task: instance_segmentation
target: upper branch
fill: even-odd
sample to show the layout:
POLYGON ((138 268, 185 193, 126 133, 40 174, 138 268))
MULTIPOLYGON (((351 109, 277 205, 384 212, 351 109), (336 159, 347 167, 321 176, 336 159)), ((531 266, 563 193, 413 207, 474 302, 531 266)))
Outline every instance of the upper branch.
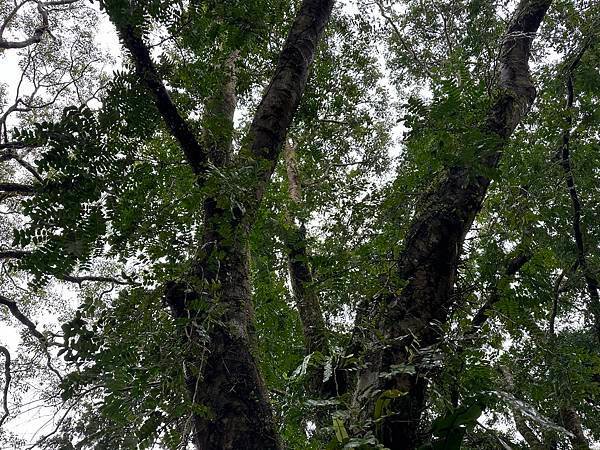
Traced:
POLYGON ((527 262, 531 259, 532 255, 529 251, 519 254, 509 261, 502 276, 497 280, 484 304, 477 312, 472 320, 470 330, 465 334, 469 335, 473 335, 482 327, 489 317, 491 311, 494 306, 501 298, 501 285, 511 280, 527 262))
POLYGON ((575 96, 574 87, 574 80, 575 72, 586 50, 592 45, 593 41, 590 35, 573 55, 565 66, 566 76, 565 125, 563 129, 560 150, 561 164, 571 203, 572 215, 572 230, 577 252, 577 260, 582 270, 591 302, 590 308, 594 321, 594 333, 600 341, 600 301, 598 280, 588 264, 587 253, 582 218, 582 206, 576 184, 571 161, 571 131, 573 124, 573 116, 575 96))
MULTIPOLYGON (((536 90, 530 77, 529 64, 532 43, 536 33, 550 5, 552 0, 521 0, 518 6, 501 43, 499 62, 499 77, 497 83, 498 96, 487 117, 486 128, 491 132, 496 134, 502 139, 508 139, 523 117, 529 110, 536 96, 536 90)), ((495 154, 491 162, 496 165, 499 155, 495 154)))
POLYGON ((172 100, 152 60, 148 46, 144 43, 139 29, 117 18, 117 13, 114 6, 107 7, 108 13, 118 32, 125 46, 130 53, 133 60, 137 74, 151 95, 156 107, 172 136, 178 141, 191 168, 198 177, 199 185, 206 176, 209 166, 207 153, 198 140, 186 121, 181 115, 172 100))
POLYGON ((32 36, 22 41, 8 41, 4 39, 2 35, 8 24, 14 17, 22 6, 26 4, 29 0, 25 0, 15 6, 4 21, 0 29, 0 49, 13 49, 24 48, 41 41, 44 35, 49 29, 48 13, 45 8, 43 3, 37 1, 37 8, 41 18, 41 24, 34 31, 32 36))
POLYGON ((304 0, 298 12, 279 57, 272 79, 264 94, 253 119, 249 132, 251 139, 250 156, 257 165, 257 180, 254 190, 254 197, 251 201, 250 212, 255 212, 274 169, 285 139, 286 134, 302 96, 308 79, 309 68, 314 58, 317 45, 331 14, 334 0, 304 0))
POLYGON ((48 341, 46 337, 37 329, 35 325, 28 317, 23 314, 15 301, 11 300, 4 296, 0 295, 0 305, 6 306, 14 317, 24 325, 28 328, 32 335, 38 339, 44 346, 48 346, 48 341))
POLYGON ((0 183, 0 194, 3 193, 15 195, 30 196, 34 195, 35 190, 34 186, 17 183, 12 183, 0 183))

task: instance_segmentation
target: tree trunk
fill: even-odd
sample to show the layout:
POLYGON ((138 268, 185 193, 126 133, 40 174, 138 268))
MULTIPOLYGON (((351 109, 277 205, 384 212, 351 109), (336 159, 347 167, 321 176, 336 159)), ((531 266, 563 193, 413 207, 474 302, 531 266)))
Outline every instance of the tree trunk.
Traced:
MULTIPOLYGON (((398 294, 386 296, 378 301, 371 313, 378 331, 371 336, 370 348, 365 358, 366 368, 360 371, 353 402, 363 422, 373 421, 376 401, 386 391, 403 393, 389 404, 393 413, 381 418, 375 428, 380 441, 390 449, 414 449, 418 444, 418 433, 420 418, 425 405, 427 383, 424 377, 407 373, 391 373, 392 365, 417 364, 420 350, 437 342, 440 336, 439 324, 445 322, 452 302, 452 291, 463 241, 479 210, 491 180, 466 167, 452 167, 435 183, 422 200, 421 207, 407 235, 398 266, 398 294)), ((487 116, 483 130, 487 137, 485 154, 480 155, 480 162, 487 167, 495 167, 499 161, 501 149, 530 107, 535 97, 535 89, 530 79, 528 64, 532 40, 552 0, 521 0, 501 44, 498 96, 487 116)))
POLYGON ((189 349, 185 363, 188 388, 194 407, 194 442, 199 450, 243 449, 281 449, 267 393, 256 356, 253 315, 247 257, 247 240, 265 189, 273 172, 290 125, 303 93, 317 45, 331 14, 334 0, 304 0, 299 10, 283 48, 272 80, 261 101, 249 131, 251 145, 240 153, 237 163, 252 168, 252 179, 238 181, 247 190, 237 199, 209 197, 204 204, 204 231, 200 248, 191 275, 183 282, 173 283, 167 288, 166 298, 175 316, 184 320, 189 349))
MULTIPOLYGON (((299 8, 281 52, 270 83, 263 96, 249 130, 249 145, 241 151, 238 160, 231 163, 247 169, 243 179, 224 181, 237 184, 243 193, 233 200, 227 194, 219 198, 219 189, 211 191, 204 203, 204 228, 199 250, 190 273, 182 280, 169 283, 165 293, 165 299, 176 319, 182 323, 181 331, 186 341, 184 364, 186 380, 192 405, 194 442, 199 450, 248 449, 277 449, 281 447, 255 351, 252 307, 247 258, 247 237, 254 223, 263 195, 277 162, 287 132, 302 97, 316 49, 332 11, 334 0, 303 0, 299 8)), ((177 140, 197 179, 197 186, 203 187, 212 174, 210 162, 225 165, 227 153, 219 144, 227 141, 227 134, 205 136, 208 148, 199 141, 171 98, 154 65, 148 47, 144 44, 140 27, 131 23, 132 10, 141 7, 121 0, 113 0, 103 3, 135 63, 136 73, 144 84, 169 133, 177 140)), ((228 86, 235 81, 233 75, 225 85, 222 97, 220 117, 231 120, 235 92, 228 86)))
POLYGON ((217 215, 207 219, 203 251, 194 268, 195 277, 190 277, 187 285, 172 283, 167 293, 167 299, 175 316, 187 322, 185 332, 189 345, 185 363, 186 381, 195 408, 193 440, 198 449, 279 449, 280 445, 266 390, 256 358, 256 344, 254 328, 246 241, 245 236, 233 236, 231 244, 223 244, 218 228, 223 212, 211 210, 211 205, 207 205, 207 210, 217 215))

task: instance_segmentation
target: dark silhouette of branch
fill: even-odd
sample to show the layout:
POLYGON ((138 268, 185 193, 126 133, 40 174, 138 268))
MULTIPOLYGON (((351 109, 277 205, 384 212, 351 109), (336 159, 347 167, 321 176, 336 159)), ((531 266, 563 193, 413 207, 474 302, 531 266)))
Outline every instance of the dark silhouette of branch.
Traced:
POLYGON ((16 302, 0 294, 0 305, 3 305, 7 307, 12 315, 20 322, 27 327, 31 334, 39 340, 46 346, 48 345, 48 339, 37 329, 35 324, 26 316, 22 312, 18 306, 16 302))
POLYGON ((10 413, 8 406, 8 393, 11 380, 11 356, 9 350, 5 347, 0 345, 0 351, 4 356, 5 361, 4 364, 4 375, 3 401, 2 400, 3 405, 4 413, 0 420, 0 429, 4 422, 8 417, 10 413))
MULTIPOLYGON (((0 143, 0 149, 6 149, 10 150, 26 148, 33 148, 38 146, 34 144, 29 144, 18 142, 6 142, 4 143, 0 143)), ((1 155, 0 158, 2 158, 1 155)))
POLYGON ((590 308, 594 321, 594 333, 600 343, 600 301, 598 281, 588 264, 584 233, 582 226, 582 206, 576 186, 570 157, 571 130, 573 125, 574 85, 574 74, 586 50, 594 41, 589 37, 574 55, 566 67, 566 88, 565 123, 562 134, 562 140, 560 150, 561 164, 563 169, 565 181, 571 202, 573 238, 576 246, 578 263, 582 270, 590 298, 590 308))
POLYGON ((574 273, 577 269, 579 265, 579 261, 576 261, 569 269, 565 269, 560 272, 553 285, 553 301, 552 308, 549 319, 548 330, 548 335, 552 337, 555 333, 555 321, 558 314, 559 304, 560 298, 560 294, 567 290, 567 288, 563 287, 563 283, 566 276, 574 273))
POLYGON ((63 379, 62 375, 53 367, 50 354, 48 350, 49 347, 55 345, 61 345, 54 342, 49 341, 47 337, 38 330, 33 322, 26 316, 22 312, 15 301, 11 300, 0 294, 0 305, 3 305, 7 307, 12 315, 20 322, 27 327, 29 331, 40 343, 45 354, 48 368, 50 370, 62 381, 63 379))
POLYGON ((59 276, 58 278, 64 281, 80 284, 84 282, 103 282, 116 284, 121 285, 126 285, 135 284, 131 281, 121 280, 113 277, 95 276, 90 275, 88 276, 78 276, 67 275, 63 276, 59 276))
POLYGON ((4 249, 0 250, 0 260, 5 259, 20 259, 25 257, 31 254, 31 251, 26 250, 10 249, 4 249))
POLYGON ((81 0, 53 0, 44 2, 40 1, 36 1, 38 14, 40 15, 41 22, 30 37, 21 41, 11 41, 4 39, 3 34, 6 29, 22 7, 34 1, 30 0, 24 0, 19 3, 15 3, 15 5, 5 18, 0 26, 0 49, 18 49, 27 47, 41 42, 45 34, 49 32, 49 24, 48 7, 62 6, 76 3, 81 0))
POLYGON ((49 28, 48 12, 45 8, 43 3, 37 1, 37 9, 41 19, 41 23, 34 31, 32 36, 22 41, 7 41, 2 36, 7 26, 17 13, 29 0, 24 0, 13 8, 0 27, 0 49, 15 49, 24 48, 37 43, 41 42, 42 38, 49 28))
MULTIPOLYGON (((127 279, 120 279, 112 277, 91 275, 53 275, 57 278, 63 281, 80 284, 84 282, 103 282, 121 285, 132 285, 137 284, 135 281, 127 279)), ((5 259, 21 259, 32 254, 32 251, 15 249, 5 249, 0 251, 0 260, 5 259)))
POLYGON ((17 183, 12 183, 9 182, 5 183, 0 183, 0 193, 5 193, 11 195, 32 196, 35 192, 34 186, 17 183))

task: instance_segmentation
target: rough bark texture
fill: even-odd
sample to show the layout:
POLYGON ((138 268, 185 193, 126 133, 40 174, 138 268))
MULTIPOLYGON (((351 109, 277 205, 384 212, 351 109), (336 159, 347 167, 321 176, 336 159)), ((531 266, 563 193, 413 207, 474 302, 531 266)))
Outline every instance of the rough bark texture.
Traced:
POLYGON ((253 221, 264 192, 273 172, 284 142, 287 131, 305 88, 309 69, 315 54, 317 45, 328 21, 335 1, 331 0, 304 0, 286 40, 273 76, 258 107, 249 131, 252 144, 247 152, 243 152, 242 158, 249 158, 254 165, 257 182, 252 187, 252 191, 246 202, 247 212, 245 221, 249 223, 253 221))
MULTIPOLYGON (((439 339, 439 324, 447 319, 458 261, 464 238, 482 204, 490 180, 465 167, 451 167, 431 188, 425 196, 404 242, 404 249, 399 260, 398 276, 403 281, 399 294, 383 298, 371 314, 381 334, 373 337, 366 358, 366 368, 360 372, 354 398, 356 408, 360 410, 363 421, 373 419, 374 404, 380 392, 393 389, 409 393, 398 398, 391 405, 396 413, 388 416, 377 425, 377 434, 383 444, 392 449, 414 449, 418 443, 417 433, 421 414, 425 404, 426 382, 423 377, 406 374, 383 376, 395 364, 409 363, 412 359, 411 349, 425 348, 439 339)), ((489 137, 488 147, 480 159, 483 164, 493 168, 497 165, 502 147, 533 103, 535 96, 535 89, 530 79, 528 65, 532 40, 550 4, 551 0, 521 0, 501 44, 497 97, 485 121, 484 130, 489 137)))
POLYGON ((203 125, 204 142, 206 146, 210 160, 216 167, 223 167, 230 162, 232 147, 232 142, 234 127, 234 116, 237 104, 237 97, 236 93, 237 79, 235 65, 240 53, 236 50, 230 54, 223 65, 223 79, 221 84, 213 96, 206 104, 203 125))
MULTIPOLYGON (((207 414, 195 414, 193 440, 198 449, 275 449, 280 448, 265 386, 256 361, 256 353, 247 252, 243 241, 236 239, 225 255, 217 260, 215 252, 225 250, 225 246, 211 246, 199 260, 194 270, 196 278, 190 277, 190 284, 172 283, 167 293, 167 299, 175 316, 187 322, 186 333, 189 343, 189 349, 185 363, 187 384, 194 404, 207 407, 207 414)), ((210 242, 222 238, 211 231, 205 232, 203 242, 210 242)))
MULTIPOLYGON (((273 76, 254 117, 249 134, 249 147, 241 152, 240 160, 235 162, 254 169, 253 178, 244 180, 245 193, 233 203, 230 198, 216 198, 210 195, 204 202, 204 224, 200 246, 190 273, 184 280, 168 283, 165 297, 174 317, 181 320, 186 339, 185 375, 192 402, 195 406, 193 440, 197 448, 202 450, 243 449, 279 449, 280 445, 267 394, 256 359, 253 319, 247 252, 247 236, 252 226, 265 189, 273 172, 287 132, 303 93, 317 45, 331 14, 334 0, 303 0, 282 50, 273 76)), ((143 42, 139 30, 126 21, 129 4, 116 0, 105 5, 134 61, 137 73, 149 92, 169 131, 178 141, 201 186, 208 173, 210 159, 216 165, 226 164, 228 150, 222 147, 224 140, 213 135, 208 140, 214 148, 204 148, 198 141, 172 101, 151 59, 148 47, 143 42)), ((232 116, 235 105, 234 75, 225 83, 220 110, 211 109, 221 117, 232 116)))
POLYGON ((246 193, 237 200, 237 204, 223 207, 220 199, 208 197, 204 205, 204 228, 201 245, 192 273, 185 283, 171 283, 166 298, 175 316, 186 319, 191 350, 186 362, 188 385, 194 404, 208 406, 208 415, 195 414, 194 441, 198 449, 278 449, 280 446, 266 391, 256 359, 253 316, 247 259, 247 236, 251 228, 265 188, 273 172, 288 129, 303 92, 316 48, 332 10, 334 0, 305 0, 301 6, 285 43, 272 79, 258 108, 249 133, 251 145, 243 151, 239 163, 254 168, 254 178, 246 193))
POLYGON ((589 450, 590 446, 588 441, 584 434, 580 418, 576 410, 570 406, 566 406, 561 409, 560 414, 564 427, 574 435, 570 439, 570 440, 574 450, 589 450))

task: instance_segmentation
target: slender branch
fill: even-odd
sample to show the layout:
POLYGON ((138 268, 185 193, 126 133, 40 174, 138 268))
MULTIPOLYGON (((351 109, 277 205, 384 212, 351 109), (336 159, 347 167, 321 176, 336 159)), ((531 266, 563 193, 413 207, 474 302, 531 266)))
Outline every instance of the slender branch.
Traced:
POLYGON ((23 167, 33 175, 40 183, 44 183, 44 181, 45 181, 37 171, 35 167, 34 167, 28 162, 19 156, 17 155, 14 159, 23 167))
POLYGON ((532 255, 529 251, 516 256, 508 262, 504 271, 504 274, 498 278, 482 307, 478 310, 471 322, 471 326, 466 335, 473 335, 481 328, 488 319, 491 311, 494 306, 501 298, 501 294, 500 289, 501 285, 509 282, 527 262, 531 259, 532 255))
MULTIPOLYGON (((320 352, 324 355, 328 353, 328 341, 327 330, 309 262, 309 256, 307 247, 306 230, 304 224, 298 226, 292 214, 288 210, 287 215, 288 228, 284 236, 284 242, 286 247, 288 259, 288 266, 293 296, 301 319, 306 353, 320 352)), ((299 207, 302 200, 302 194, 300 180, 296 160, 296 153, 295 146, 287 141, 284 150, 284 159, 288 180, 288 192, 292 203, 299 207)), ((319 376, 312 388, 320 387, 323 377, 319 376)))
POLYGON ((111 277, 97 276, 91 276, 93 275, 85 276, 78 276, 66 275, 58 277, 58 278, 64 281, 80 284, 84 282, 103 282, 116 284, 121 285, 128 285, 133 284, 133 282, 119 279, 111 277))
POLYGON ((48 346, 48 339, 37 329, 35 324, 26 316, 23 314, 15 301, 11 300, 4 296, 0 294, 0 305, 3 305, 7 307, 12 315, 20 322, 28 328, 31 334, 41 341, 44 346, 48 346))
POLYGON ((46 356, 47 366, 58 378, 61 382, 64 379, 55 367, 53 367, 50 353, 48 349, 51 345, 61 345, 49 341, 47 337, 39 331, 31 320, 21 312, 16 302, 0 295, 0 304, 7 306, 12 315, 20 322, 27 327, 30 333, 37 339, 38 339, 46 356))
POLYGON ((3 424, 10 414, 8 406, 8 393, 11 380, 11 356, 9 350, 5 347, 0 345, 0 351, 4 356, 5 361, 4 366, 4 370, 5 376, 3 392, 3 405, 4 413, 0 420, 0 429, 3 424))
POLYGON ((4 22, 0 30, 0 49, 13 49, 24 48, 37 43, 41 42, 42 38, 49 28, 48 15, 43 3, 37 1, 37 8, 41 18, 41 24, 34 31, 32 36, 22 41, 7 41, 1 36, 9 21, 13 18, 16 13, 28 0, 25 0, 14 8, 9 15, 9 16, 4 22))
POLYGON ((553 291, 553 303, 548 325, 548 336, 555 336, 555 323, 558 312, 559 301, 560 297, 560 289, 567 270, 565 269, 561 271, 554 284, 553 291))
POLYGON ((71 5, 80 1, 82 0, 50 0, 52 1, 48 1, 42 2, 43 5, 47 7, 48 6, 58 6, 71 5))
POLYGON ((568 269, 563 269, 556 279, 553 285, 553 301, 552 308, 549 319, 547 336, 554 336, 555 332, 555 323, 558 312, 559 305, 560 299, 560 294, 567 290, 563 285, 565 277, 569 274, 574 273, 577 269, 579 265, 579 261, 577 261, 568 269))
POLYGON ((26 250, 10 249, 2 249, 4 250, 0 250, 0 260, 7 259, 20 259, 25 257, 31 254, 31 251, 26 250))
POLYGON ((593 42, 589 37, 576 52, 566 67, 566 85, 565 124, 563 128, 560 152, 565 181, 571 202, 573 238, 576 246, 578 263, 582 270, 590 298, 590 308, 594 321, 594 333, 600 342, 600 301, 598 281, 589 267, 582 223, 582 206, 576 187, 570 155, 571 131, 573 125, 574 103, 574 74, 585 52, 593 42))
POLYGON ((35 192, 34 186, 17 183, 13 183, 7 182, 9 183, 0 183, 0 193, 5 193, 13 195, 32 196, 35 192))
MULTIPOLYGON (((130 285, 137 284, 134 280, 125 280, 112 277, 89 275, 58 275, 57 278, 63 281, 80 284, 84 282, 103 282, 121 285, 130 285)), ((0 250, 0 260, 5 259, 21 259, 32 254, 32 251, 28 250, 10 249, 0 250)))
POLYGON ((19 307, 15 301, 8 298, 0 294, 0 305, 6 306, 15 319, 16 319, 28 328, 32 335, 41 341, 43 345, 48 345, 48 339, 38 330, 33 322, 26 315, 22 313, 19 307))
POLYGON ((434 79, 433 74, 429 70, 426 64, 422 62, 417 54, 413 48, 406 40, 399 29, 394 20, 388 13, 386 9, 381 0, 376 0, 375 2, 379 9, 381 15, 392 29, 394 35, 402 47, 411 55, 413 59, 418 65, 421 70, 427 75, 430 80, 434 79))

